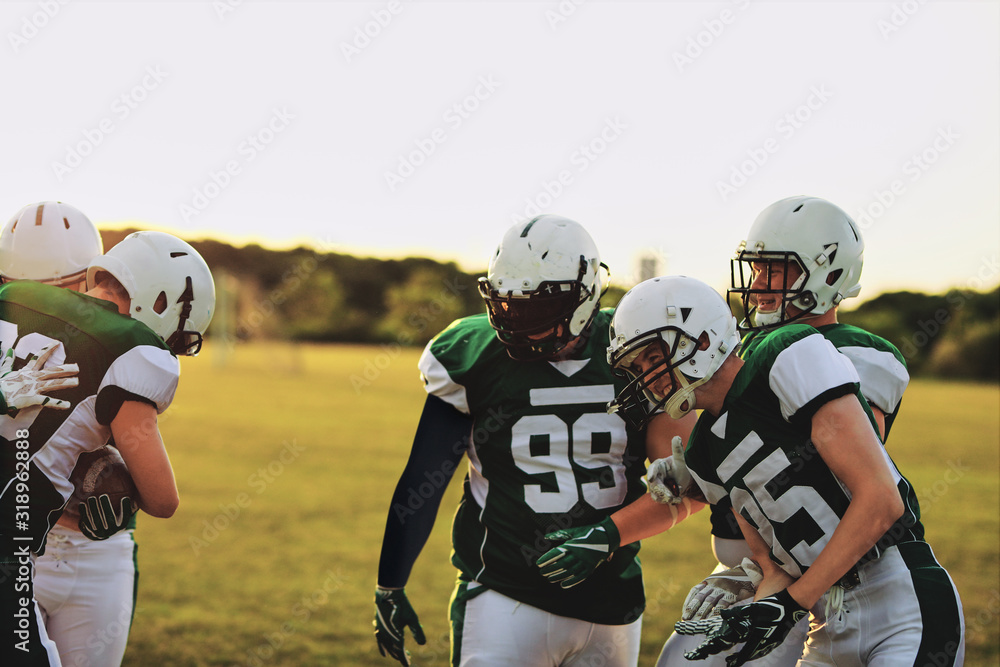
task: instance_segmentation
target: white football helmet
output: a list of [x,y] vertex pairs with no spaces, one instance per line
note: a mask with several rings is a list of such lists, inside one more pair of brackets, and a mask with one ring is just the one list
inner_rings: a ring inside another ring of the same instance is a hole
[[578,222],[549,213],[515,225],[506,232],[490,263],[487,277],[479,279],[479,291],[486,303],[490,322],[512,358],[522,360],[555,358],[571,341],[587,330],[600,306],[599,301],[608,286],[608,272],[591,237]]
[[63,202],[46,201],[25,206],[8,221],[0,233],[0,282],[15,280],[32,280],[61,286],[83,281],[89,261],[103,253],[102,241],[96,226],[79,210]]
[[[644,427],[655,413],[664,411],[674,418],[681,418],[695,408],[694,390],[709,380],[723,363],[739,346],[740,340],[736,321],[723,297],[704,282],[685,276],[670,276],[650,279],[635,286],[623,296],[616,309],[611,323],[608,362],[616,373],[632,380],[609,405],[609,411],[620,410],[624,418],[639,428]],[[636,358],[650,345],[658,346],[663,359],[643,371],[634,364]],[[664,382],[669,373],[673,379],[671,390],[665,395],[655,393],[653,386]]]
[[200,351],[203,335],[212,318],[215,305],[215,290],[212,275],[207,264],[197,251],[187,243],[171,234],[155,231],[143,231],[130,234],[105,254],[92,260],[87,271],[87,287],[93,288],[98,271],[107,271],[122,284],[131,298],[129,315],[145,324],[161,337],[175,354],[194,356]]
[[[741,327],[746,330],[769,330],[803,317],[823,314],[846,298],[857,297],[861,289],[859,281],[863,263],[864,242],[856,224],[846,212],[828,201],[813,197],[797,196],[781,200],[769,206],[756,218],[745,241],[740,244],[731,263],[732,285],[729,293],[740,295],[746,315]],[[770,283],[771,265],[778,264],[786,265],[793,261],[803,273],[793,284],[788,284],[787,271],[783,287],[774,289],[752,287],[754,270],[767,271],[766,280]],[[772,312],[763,312],[757,305],[758,296],[767,294],[778,295],[781,304]],[[801,312],[789,317],[785,309],[791,304]]]

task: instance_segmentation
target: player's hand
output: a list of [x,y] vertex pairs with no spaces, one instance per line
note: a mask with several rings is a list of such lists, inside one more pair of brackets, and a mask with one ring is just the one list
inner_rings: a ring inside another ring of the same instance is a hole
[[388,655],[406,667],[410,665],[409,652],[404,649],[404,629],[409,627],[417,644],[423,645],[427,642],[416,613],[410,604],[403,589],[388,589],[377,587],[375,597],[376,612],[373,624],[375,628],[375,636],[381,656]]
[[79,371],[78,364],[63,364],[44,369],[44,365],[56,348],[55,344],[42,349],[28,360],[24,367],[16,371],[13,370],[15,356],[12,348],[5,351],[0,362],[0,393],[6,406],[5,414],[14,413],[21,409],[38,405],[58,409],[67,409],[72,406],[66,401],[53,398],[45,394],[57,390],[75,387],[80,383],[76,376]]
[[646,475],[650,494],[657,503],[666,504],[681,504],[684,490],[692,484],[693,480],[687,468],[684,458],[684,443],[680,436],[674,436],[671,442],[672,456],[656,460],[649,467]]
[[684,602],[681,620],[701,620],[728,607],[737,602],[752,598],[756,589],[763,577],[763,572],[751,558],[744,558],[741,564],[735,568],[714,572],[701,582],[691,589]]
[[595,571],[598,566],[609,559],[613,553],[620,545],[620,534],[610,516],[599,523],[594,525],[556,531],[545,535],[545,539],[551,541],[563,541],[560,545],[553,548],[537,559],[536,564],[540,569],[541,574],[553,583],[559,583],[562,588],[569,588],[582,582]]
[[100,496],[90,496],[83,502],[79,503],[79,518],[78,527],[85,536],[94,541],[105,540],[124,529],[135,512],[135,508],[131,498],[123,497],[120,504],[120,511],[116,513],[108,493]]
[[[678,634],[700,634],[710,627],[706,641],[694,651],[686,652],[685,657],[690,660],[700,660],[734,647],[737,643],[745,642],[744,646],[737,654],[726,657],[727,667],[738,667],[749,661],[763,657],[779,646],[797,622],[808,614],[791,596],[786,590],[741,607],[723,610],[719,616],[701,621],[680,621],[674,626]],[[701,632],[692,632],[693,627],[701,625]]]

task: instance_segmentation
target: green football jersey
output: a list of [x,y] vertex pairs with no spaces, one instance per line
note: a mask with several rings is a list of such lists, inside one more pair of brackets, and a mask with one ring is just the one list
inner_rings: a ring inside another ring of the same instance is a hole
[[44,346],[58,344],[50,364],[73,363],[79,364],[79,386],[58,392],[58,397],[71,403],[69,411],[35,407],[19,411],[16,416],[0,416],[0,463],[4,481],[0,504],[0,535],[4,542],[30,540],[31,551],[43,553],[46,533],[55,524],[74,488],[69,479],[80,453],[104,446],[111,436],[110,424],[123,400],[143,400],[155,405],[158,412],[165,410],[173,398],[179,376],[179,364],[158,335],[141,322],[120,314],[112,303],[71,291],[24,280],[0,285],[0,348],[14,348],[18,367]]
[[[903,393],[908,385],[909,377],[904,358],[897,348],[887,340],[852,325],[835,323],[818,327],[817,330],[851,361],[859,376],[861,393],[869,404],[880,409],[885,415],[885,432],[882,439],[885,443],[900,406]],[[712,534],[718,537],[733,539],[742,539],[742,535],[728,508],[712,507]],[[742,340],[740,357],[746,360],[768,335],[761,332],[751,332]]]
[[613,375],[605,359],[611,310],[598,312],[585,347],[572,359],[556,362],[511,360],[484,314],[458,320],[428,344],[419,365],[428,392],[446,401],[473,419],[463,497],[453,521],[453,562],[463,578],[476,581],[514,599],[555,614],[603,624],[624,624],[634,621],[645,607],[637,543],[622,547],[588,579],[565,590],[541,577],[534,561],[551,547],[543,535],[554,530],[596,523],[642,495],[646,456],[644,434],[632,431],[619,416],[607,413],[606,406],[625,383]]
[[[770,548],[772,557],[790,576],[800,577],[824,548],[850,503],[849,492],[824,463],[811,441],[811,417],[821,406],[839,396],[854,393],[875,425],[867,403],[859,390],[858,375],[851,361],[815,329],[804,325],[788,325],[761,338],[750,350],[728,393],[719,417],[703,412],[691,436],[685,456],[690,471],[709,501],[722,507],[732,506],[757,530]],[[906,508],[904,514],[865,558],[876,557],[881,550],[900,541],[922,539],[923,533],[914,491],[883,450],[884,457],[893,473]]]
[[[842,353],[850,359],[859,376],[862,394],[871,406],[879,408],[885,415],[886,432],[882,439],[886,439],[899,409],[903,393],[908,385],[909,377],[905,359],[898,349],[886,339],[851,325],[838,323],[816,327],[818,331]],[[747,358],[767,334],[754,332],[745,337],[741,348],[740,357]]]

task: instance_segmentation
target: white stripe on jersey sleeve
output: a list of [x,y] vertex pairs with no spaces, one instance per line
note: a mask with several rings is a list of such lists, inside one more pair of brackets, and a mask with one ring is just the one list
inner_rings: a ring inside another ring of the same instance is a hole
[[783,418],[788,421],[802,408],[824,392],[847,383],[859,382],[859,376],[850,360],[839,352],[827,339],[817,332],[795,342],[778,354],[773,362],[769,376],[769,385],[779,400]]
[[163,413],[172,401],[178,384],[180,369],[178,360],[167,350],[149,345],[141,345],[131,349],[114,360],[102,380],[98,393],[106,387],[114,386],[150,400],[155,404],[158,413]]
[[909,375],[904,365],[890,352],[862,346],[845,346],[837,349],[851,360],[860,378],[862,393],[871,405],[888,414],[896,410],[909,381]]
[[427,344],[421,356],[418,365],[427,392],[443,400],[452,405],[464,414],[470,414],[465,387],[453,381],[445,368],[434,356],[431,351],[431,343]]

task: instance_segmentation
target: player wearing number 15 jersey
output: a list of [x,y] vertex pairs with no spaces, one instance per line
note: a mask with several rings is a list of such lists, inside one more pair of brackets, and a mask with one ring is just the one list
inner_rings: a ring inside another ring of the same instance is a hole
[[598,523],[594,530],[615,532],[610,514],[643,495],[646,452],[642,434],[628,429],[620,416],[607,414],[605,407],[619,388],[605,360],[610,312],[598,310],[605,281],[597,250],[588,234],[576,222],[548,214],[509,229],[480,285],[489,313],[460,319],[430,342],[418,363],[429,395],[406,470],[397,486],[387,522],[378,577],[376,633],[380,648],[405,665],[409,661],[402,643],[403,629],[409,626],[419,644],[423,638],[416,615],[402,591],[414,561],[430,529],[444,487],[463,453],[470,459],[463,496],[453,522],[453,562],[460,576],[451,607],[453,665],[563,665],[578,664],[635,665],[644,600],[638,544],[625,547],[581,584],[564,588],[550,584],[534,564],[552,545],[545,535],[557,530]]
[[[734,320],[725,301],[706,284],[678,275],[644,282],[623,297],[615,321],[615,346],[635,381],[629,396],[661,397],[683,410],[703,409],[685,453],[687,468],[709,503],[731,506],[763,576],[753,603],[728,609],[703,621],[678,623],[677,632],[709,632],[706,642],[685,657],[698,660],[744,643],[743,649],[726,664],[736,665],[765,656],[776,648],[799,619],[811,615],[811,629],[801,664],[962,665],[964,650],[964,630],[958,592],[924,540],[913,489],[897,469],[876,435],[874,416],[859,389],[858,375],[850,360],[815,328],[792,323],[764,337],[745,360],[733,353]],[[625,315],[641,295],[657,324],[637,333]],[[716,359],[712,367],[703,363],[705,356]]]

